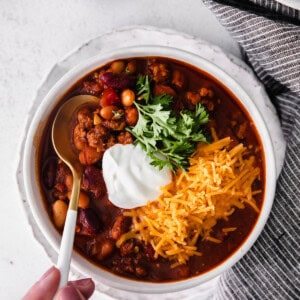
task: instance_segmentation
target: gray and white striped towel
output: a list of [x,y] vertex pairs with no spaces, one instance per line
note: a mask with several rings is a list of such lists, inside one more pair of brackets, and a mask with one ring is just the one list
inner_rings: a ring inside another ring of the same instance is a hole
[[287,144],[285,162],[278,181],[274,205],[266,227],[256,243],[240,262],[222,276],[217,291],[216,299],[300,299],[300,287],[299,280],[300,259],[299,252],[300,236],[299,232],[300,224],[300,87],[300,12],[282,5],[273,0],[202,0],[211,9],[222,24],[238,42],[242,49],[246,60],[263,83],[271,99],[278,110],[281,120],[282,127]]

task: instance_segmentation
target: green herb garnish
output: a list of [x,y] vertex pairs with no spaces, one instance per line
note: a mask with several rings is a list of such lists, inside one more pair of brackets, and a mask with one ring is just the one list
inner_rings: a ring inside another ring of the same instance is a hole
[[179,168],[186,170],[189,166],[189,158],[195,150],[198,142],[208,142],[208,138],[203,133],[202,126],[208,122],[208,114],[204,107],[200,104],[197,105],[194,111],[184,110],[177,114],[172,110],[173,97],[169,95],[165,94],[157,96],[152,96],[151,92],[149,76],[139,76],[136,85],[136,92],[138,99],[144,101],[135,101],[135,105],[138,109],[139,117],[136,126],[127,129],[136,137],[135,144],[139,144],[144,151],[150,156],[152,160],[151,164],[161,169],[165,166],[170,168],[174,173]]
[[124,114],[119,112],[119,111],[114,110],[112,111],[115,118],[117,119],[121,119]]

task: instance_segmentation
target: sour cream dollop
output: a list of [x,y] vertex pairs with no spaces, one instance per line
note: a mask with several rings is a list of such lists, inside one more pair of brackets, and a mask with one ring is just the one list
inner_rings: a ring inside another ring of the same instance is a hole
[[172,178],[171,171],[166,167],[161,170],[154,166],[150,165],[151,160],[143,150],[139,146],[135,146],[131,144],[126,145],[116,144],[105,151],[102,164],[104,181],[106,185],[110,201],[116,206],[127,209],[135,208],[146,205],[148,201],[156,200],[161,193],[160,187],[164,186],[171,182]]

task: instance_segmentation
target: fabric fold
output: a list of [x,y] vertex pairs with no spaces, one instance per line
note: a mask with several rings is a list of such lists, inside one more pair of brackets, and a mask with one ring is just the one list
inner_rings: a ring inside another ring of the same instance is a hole
[[284,166],[278,180],[276,194],[272,211],[263,232],[249,252],[231,269],[222,275],[216,294],[216,299],[300,299],[299,281],[300,274],[300,232],[299,228],[300,222],[300,12],[294,9],[289,8],[273,0],[248,0],[228,0],[202,0],[210,8],[222,24],[238,42],[242,49],[246,61],[252,68],[265,87],[267,92],[279,114],[284,135],[287,142],[287,147]]

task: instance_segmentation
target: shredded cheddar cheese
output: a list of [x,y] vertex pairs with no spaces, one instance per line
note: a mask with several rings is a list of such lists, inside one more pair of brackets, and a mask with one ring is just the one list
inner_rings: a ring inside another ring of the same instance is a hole
[[[245,147],[240,144],[229,150],[230,138],[228,137],[209,144],[202,144],[198,146],[197,150],[190,159],[190,167],[188,172],[179,171],[174,177],[172,183],[162,188],[162,193],[160,197],[144,206],[126,211],[126,215],[132,217],[133,223],[131,231],[122,236],[117,244],[119,245],[128,238],[135,237],[151,244],[155,252],[155,257],[161,256],[175,262],[173,266],[186,263],[192,255],[201,255],[196,245],[199,238],[221,244],[222,241],[210,235],[212,227],[216,224],[219,219],[227,219],[237,209],[243,209],[246,202],[258,211],[253,195],[262,191],[252,191],[252,184],[260,175],[260,169],[256,166],[254,157],[245,158]],[[235,227],[222,229],[224,233],[236,230]]]

